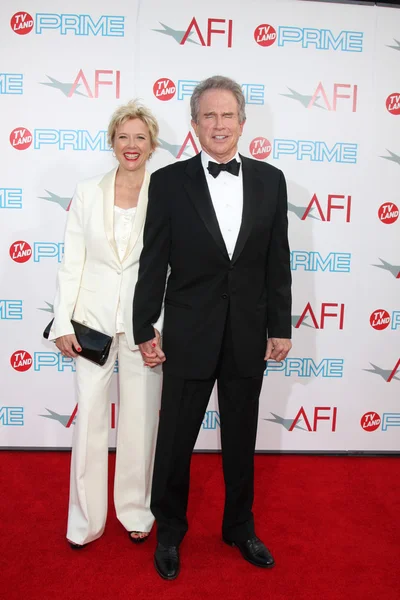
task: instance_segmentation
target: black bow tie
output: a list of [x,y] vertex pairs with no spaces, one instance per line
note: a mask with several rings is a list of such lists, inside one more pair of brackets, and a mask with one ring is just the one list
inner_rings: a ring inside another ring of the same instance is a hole
[[210,161],[208,162],[208,166],[207,168],[210,174],[215,178],[218,176],[221,171],[226,171],[238,177],[240,169],[240,163],[235,159],[233,159],[227,163],[223,163],[221,164]]

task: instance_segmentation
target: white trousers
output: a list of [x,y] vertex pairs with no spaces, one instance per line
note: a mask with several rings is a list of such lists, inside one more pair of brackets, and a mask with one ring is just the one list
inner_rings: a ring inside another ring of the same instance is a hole
[[108,393],[117,355],[119,367],[119,400],[114,497],[117,518],[128,531],[150,531],[154,521],[150,508],[151,484],[159,413],[162,375],[160,366],[153,369],[145,367],[139,351],[130,351],[124,334],[116,334],[106,364],[101,367],[81,357],[76,358],[76,368],[78,399],[77,419],[74,428],[71,461],[70,492],[67,533],[67,540],[77,544],[84,544],[99,538],[104,530],[107,514],[108,448],[110,407]]

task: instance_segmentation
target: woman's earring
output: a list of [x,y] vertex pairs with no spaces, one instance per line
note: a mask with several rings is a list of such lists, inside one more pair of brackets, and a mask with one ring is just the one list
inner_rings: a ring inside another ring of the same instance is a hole
[[115,159],[116,157],[116,155],[114,150],[113,148],[112,155]]

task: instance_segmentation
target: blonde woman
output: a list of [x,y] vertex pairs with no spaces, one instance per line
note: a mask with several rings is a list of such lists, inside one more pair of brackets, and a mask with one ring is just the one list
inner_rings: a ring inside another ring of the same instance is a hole
[[[132,303],[137,277],[148,197],[149,176],[145,164],[157,146],[158,124],[151,112],[135,100],[115,110],[108,128],[108,139],[119,165],[111,171],[78,184],[70,209],[66,228],[64,258],[59,270],[54,308],[55,316],[49,339],[53,339],[63,355],[76,358],[78,410],[73,439],[67,536],[72,548],[80,548],[101,536],[106,523],[107,503],[109,407],[108,392],[117,356],[120,397],[118,423],[114,499],[117,517],[128,532],[132,541],[138,543],[146,540],[154,521],[150,508],[151,481],[160,401],[161,367],[150,368],[153,364],[145,365],[133,337],[132,322]],[[72,319],[114,337],[109,357],[102,367],[79,356],[80,349],[71,324]],[[154,326],[158,338],[162,315]]]

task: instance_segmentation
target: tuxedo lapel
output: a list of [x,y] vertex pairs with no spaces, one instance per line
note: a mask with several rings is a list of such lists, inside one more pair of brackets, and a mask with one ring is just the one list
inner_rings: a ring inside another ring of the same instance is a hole
[[201,161],[201,154],[199,154],[192,159],[188,161],[186,168],[186,176],[185,187],[195,208],[220,250],[226,258],[229,258],[225,244],[219,226],[218,222],[212,202],[203,168]]
[[257,208],[263,193],[263,185],[261,180],[258,176],[250,160],[240,155],[242,165],[243,187],[243,204],[242,221],[234,251],[232,258],[232,264],[237,260],[243,249],[251,231],[257,211]]
[[118,251],[115,241],[114,234],[114,208],[115,186],[115,181],[117,170],[116,168],[105,175],[102,179],[99,184],[103,194],[103,212],[105,233],[111,248],[119,263],[120,261]]
[[125,261],[135,246],[138,240],[140,234],[144,225],[148,201],[148,190],[150,179],[150,174],[146,171],[142,185],[140,190],[136,212],[132,228],[130,238],[126,252],[123,259]]

